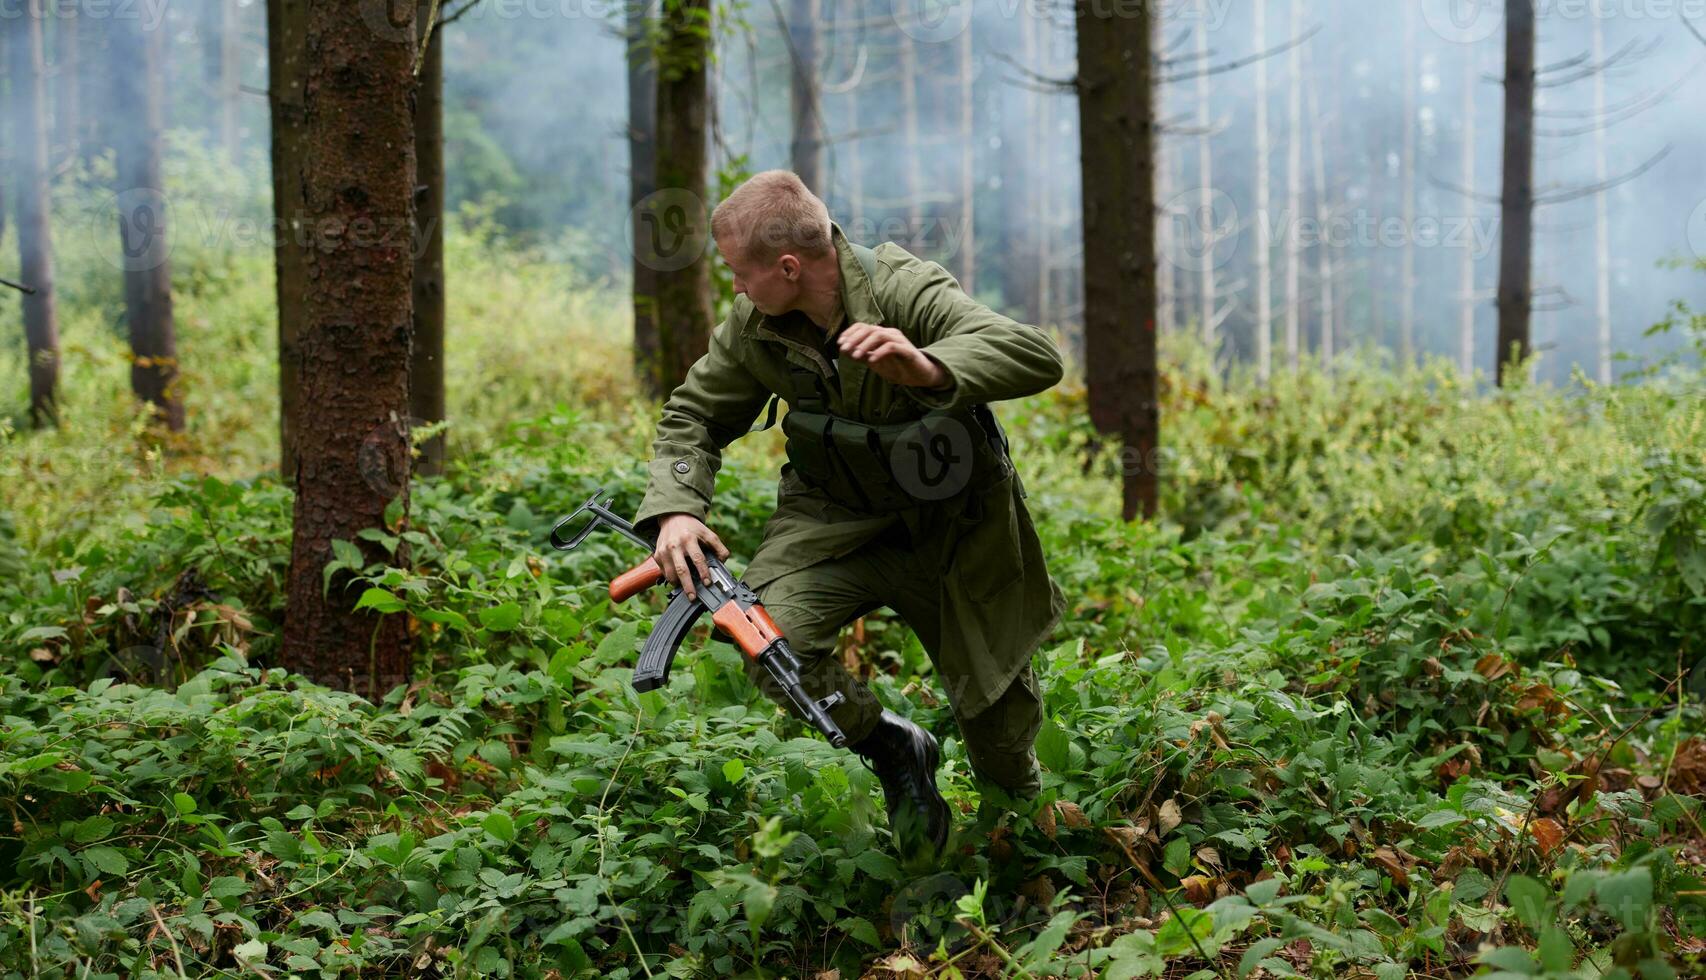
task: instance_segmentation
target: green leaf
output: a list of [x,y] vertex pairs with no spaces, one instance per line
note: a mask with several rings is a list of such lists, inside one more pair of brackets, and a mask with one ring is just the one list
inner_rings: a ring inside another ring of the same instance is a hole
[[1183,877],[1191,866],[1191,851],[1189,842],[1183,835],[1176,835],[1168,841],[1164,849],[1163,858],[1164,867],[1177,877]]
[[175,809],[180,816],[188,815],[194,813],[197,808],[197,801],[188,794],[181,792],[175,792],[172,799]]
[[516,833],[512,818],[502,811],[493,811],[483,820],[482,825],[486,832],[497,839],[507,842],[514,842]]
[[73,832],[72,838],[76,843],[85,844],[104,839],[109,836],[114,826],[114,821],[109,817],[98,815],[88,818],[78,823]]
[[129,869],[129,860],[119,849],[108,846],[93,846],[85,849],[80,853],[101,871],[110,875],[123,876]]
[[522,620],[522,609],[516,602],[506,602],[479,612],[480,623],[487,629],[496,632],[506,632],[514,630]]
[[1532,932],[1538,933],[1546,917],[1547,905],[1552,896],[1550,889],[1544,884],[1534,878],[1522,875],[1514,875],[1507,884],[1505,891],[1507,901],[1522,923]]
[[1256,968],[1260,961],[1285,944],[1285,940],[1278,938],[1270,937],[1259,941],[1251,945],[1244,953],[1240,960],[1238,973],[1240,977],[1248,977]]
[[1548,925],[1541,934],[1538,943],[1539,958],[1542,966],[1547,972],[1561,974],[1569,972],[1574,955],[1574,946],[1566,933],[1558,925]]
[[1065,772],[1071,768],[1070,736],[1051,718],[1045,718],[1035,743],[1035,751],[1039,761],[1051,771],[1059,773]]
[[1272,902],[1278,895],[1284,883],[1280,878],[1270,878],[1252,883],[1246,888],[1246,895],[1253,905],[1264,906]]
[[364,557],[359,547],[352,542],[342,539],[332,539],[331,544],[335,560],[340,565],[357,570],[365,567]]
[[1652,906],[1653,884],[1650,870],[1645,867],[1637,867],[1624,872],[1607,876],[1599,882],[1596,892],[1599,906],[1610,913],[1630,931],[1645,931]]
[[722,765],[722,773],[724,777],[731,785],[739,783],[744,776],[746,769],[743,762],[739,759],[729,759]]
[[355,606],[356,610],[372,608],[383,614],[399,612],[406,608],[406,604],[398,596],[386,589],[371,587],[364,591]]

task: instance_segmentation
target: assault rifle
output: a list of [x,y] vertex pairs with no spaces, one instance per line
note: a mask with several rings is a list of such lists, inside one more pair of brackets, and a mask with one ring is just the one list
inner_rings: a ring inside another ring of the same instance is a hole
[[[800,682],[798,659],[754,591],[736,578],[714,554],[705,554],[710,580],[702,582],[695,566],[688,569],[696,584],[696,597],[690,598],[680,587],[670,591],[666,611],[648,636],[632,675],[632,686],[641,693],[665,686],[680,644],[702,615],[709,610],[715,628],[772,677],[798,709],[835,747],[845,746],[847,739],[827,711],[843,701],[839,691],[819,701],[808,696]],[[606,508],[601,488],[573,513],[557,522],[550,535],[551,546],[564,552],[574,549],[600,526],[610,526],[651,553],[656,546],[638,533],[631,523]],[[662,570],[653,556],[610,581],[610,599],[617,604],[665,580]],[[563,538],[563,529],[585,515],[586,524],[570,537]]]

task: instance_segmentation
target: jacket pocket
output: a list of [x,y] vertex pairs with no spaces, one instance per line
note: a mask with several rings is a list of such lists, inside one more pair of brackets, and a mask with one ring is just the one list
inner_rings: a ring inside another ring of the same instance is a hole
[[951,573],[957,576],[968,597],[976,601],[989,601],[1023,581],[1025,560],[1021,553],[1017,515],[1014,503],[1013,471],[1009,468],[1004,476],[987,489],[972,494],[964,511],[956,518],[959,528]]

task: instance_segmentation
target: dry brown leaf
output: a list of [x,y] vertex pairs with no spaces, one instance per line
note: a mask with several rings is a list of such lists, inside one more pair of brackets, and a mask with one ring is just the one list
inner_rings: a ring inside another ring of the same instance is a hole
[[1371,860],[1389,874],[1398,885],[1407,886],[1408,882],[1408,870],[1396,851],[1386,845],[1375,848],[1371,856]]
[[1193,904],[1200,904],[1213,900],[1215,892],[1215,880],[1203,875],[1191,875],[1182,879],[1181,884],[1186,893],[1187,900]]
[[1195,855],[1198,861],[1218,871],[1222,868],[1222,860],[1215,847],[1206,846],[1198,849]]
[[1019,888],[1020,894],[1026,897],[1035,905],[1047,908],[1056,896],[1056,887],[1046,874],[1024,882]]
[[1549,855],[1561,845],[1565,837],[1564,829],[1557,821],[1550,817],[1540,817],[1529,821],[1528,828],[1539,844],[1543,856]]
[[1077,804],[1069,801],[1059,801],[1054,804],[1054,808],[1058,813],[1061,821],[1070,829],[1085,829],[1091,827],[1091,821]]
[[1489,681],[1493,681],[1505,676],[1514,670],[1514,665],[1503,657],[1495,653],[1489,653],[1479,658],[1474,669]]
[[1160,806],[1158,816],[1160,835],[1164,837],[1172,832],[1182,821],[1181,811],[1176,799],[1169,799]]

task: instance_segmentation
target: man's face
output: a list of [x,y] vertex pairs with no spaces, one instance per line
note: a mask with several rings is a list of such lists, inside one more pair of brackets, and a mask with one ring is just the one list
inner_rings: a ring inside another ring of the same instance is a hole
[[787,253],[769,262],[756,262],[743,253],[718,243],[718,251],[733,274],[733,288],[737,295],[745,294],[760,312],[769,316],[778,316],[794,309],[800,294],[800,263],[798,257]]

